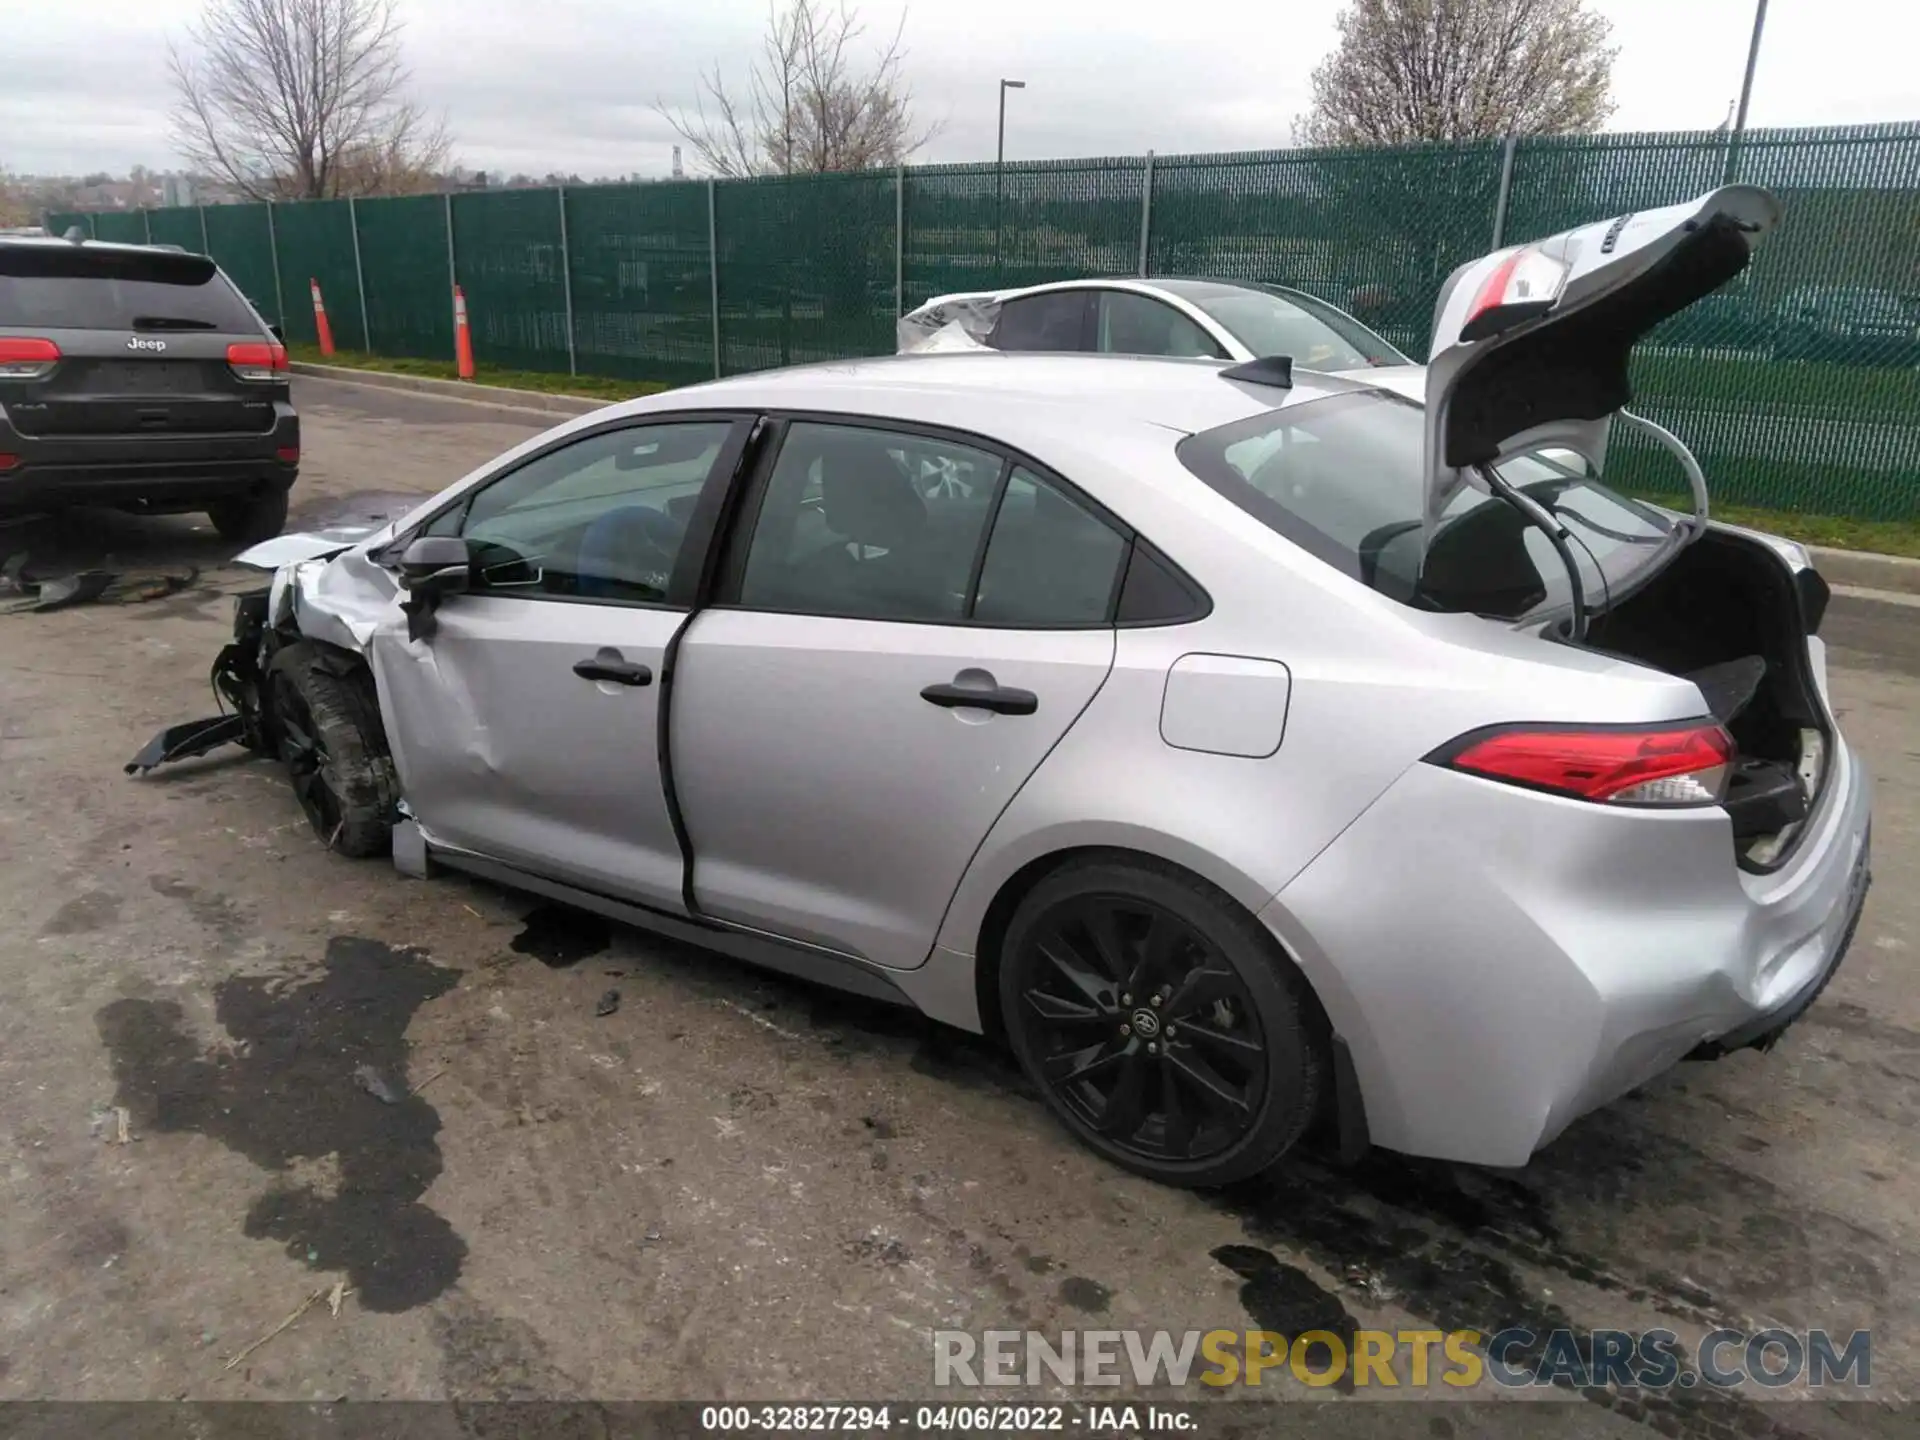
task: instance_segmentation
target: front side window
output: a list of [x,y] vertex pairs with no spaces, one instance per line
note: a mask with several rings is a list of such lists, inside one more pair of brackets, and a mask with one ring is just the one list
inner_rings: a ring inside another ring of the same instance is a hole
[[1167,303],[1134,292],[1114,291],[1101,293],[1097,349],[1102,353],[1156,356],[1226,358],[1223,350],[1199,325]]
[[426,532],[465,536],[474,554],[474,592],[640,602],[663,602],[696,501],[732,426],[730,421],[711,421],[637,426],[591,435],[540,456],[475,491],[465,503],[437,517]]
[[[1190,470],[1257,520],[1372,588],[1415,607],[1515,617],[1570,598],[1566,574],[1551,545],[1513,506],[1479,489],[1467,488],[1451,499],[1423,560],[1424,428],[1422,408],[1377,391],[1336,396],[1266,413],[1181,441],[1178,454]],[[1588,596],[1619,589],[1663,551],[1674,532],[1670,519],[1599,484],[1565,451],[1518,457],[1499,467],[1503,478],[1550,510],[1567,527]]]
[[1003,304],[988,343],[1003,351],[1031,352],[1059,352],[1080,351],[1085,348],[1085,321],[1093,296],[1087,290],[1070,290],[1029,296],[1008,301]]

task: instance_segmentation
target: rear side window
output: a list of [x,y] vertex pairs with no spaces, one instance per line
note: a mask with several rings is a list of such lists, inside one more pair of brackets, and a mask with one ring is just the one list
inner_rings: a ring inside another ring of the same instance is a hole
[[1102,353],[1182,357],[1226,358],[1224,351],[1199,325],[1166,303],[1137,293],[1113,291],[1101,294],[1098,325],[1097,350]]
[[988,341],[993,347],[1005,351],[1044,352],[1078,351],[1085,348],[1086,320],[1093,296],[1091,291],[1078,290],[1031,296],[1005,302]]
[[1018,465],[1008,479],[982,566],[972,617],[979,623],[1012,627],[1087,626],[1108,621],[1126,548],[1125,538],[1069,496]]
[[262,325],[224,275],[206,257],[134,250],[115,251],[83,246],[0,246],[0,327],[142,331],[209,331],[244,334],[260,333]]

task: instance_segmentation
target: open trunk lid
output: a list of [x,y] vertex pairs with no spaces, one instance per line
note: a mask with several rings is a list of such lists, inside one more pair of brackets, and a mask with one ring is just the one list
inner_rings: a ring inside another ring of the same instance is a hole
[[1452,275],[1438,298],[1426,386],[1424,542],[1430,543],[1448,502],[1467,484],[1480,484],[1474,468],[1547,448],[1569,449],[1598,468],[1603,464],[1610,419],[1633,398],[1627,369],[1632,346],[1656,326],[1745,270],[1755,245],[1777,224],[1782,209],[1771,192],[1752,186],[1727,186],[1687,203],[1587,224],[1529,244],[1497,251],[1463,266]]

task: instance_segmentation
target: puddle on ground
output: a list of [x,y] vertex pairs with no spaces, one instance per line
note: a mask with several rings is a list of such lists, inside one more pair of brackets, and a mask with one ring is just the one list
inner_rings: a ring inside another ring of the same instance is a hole
[[[374,1312],[400,1312],[431,1301],[456,1281],[467,1253],[465,1242],[420,1198],[442,1171],[438,1113],[424,1097],[409,1092],[407,1029],[420,1006],[454,988],[459,972],[432,964],[423,952],[357,937],[333,937],[319,978],[296,982],[237,975],[215,985],[216,1017],[230,1040],[205,1049],[187,1031],[181,1006],[172,1000],[122,999],[100,1009],[96,1019],[117,1083],[116,1103],[128,1109],[135,1132],[196,1133],[216,1140],[282,1178],[247,1210],[244,1234],[281,1241],[289,1255],[321,1271],[343,1272],[361,1305]],[[355,1077],[365,1069],[383,1077],[394,1103],[385,1103]],[[293,1184],[293,1174],[324,1171],[327,1179]]]
[[608,920],[591,912],[560,904],[549,903],[538,906],[523,917],[523,930],[512,940],[510,948],[517,953],[532,956],[551,968],[564,968],[608,949],[611,942],[611,926]]

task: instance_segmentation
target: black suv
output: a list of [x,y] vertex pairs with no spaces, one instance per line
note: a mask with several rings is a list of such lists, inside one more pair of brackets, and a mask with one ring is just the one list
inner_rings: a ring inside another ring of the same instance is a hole
[[250,543],[280,533],[299,463],[299,421],[291,403],[285,349],[269,326],[211,259],[172,248],[107,244],[70,238],[0,237],[0,511],[45,510],[93,503],[154,514],[204,509],[223,538]]

